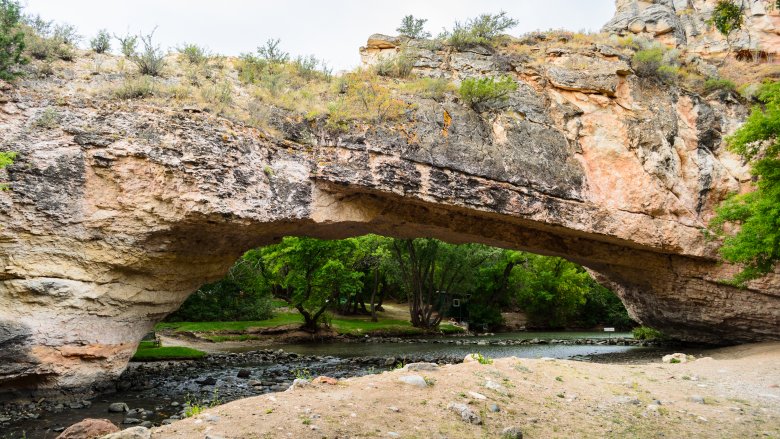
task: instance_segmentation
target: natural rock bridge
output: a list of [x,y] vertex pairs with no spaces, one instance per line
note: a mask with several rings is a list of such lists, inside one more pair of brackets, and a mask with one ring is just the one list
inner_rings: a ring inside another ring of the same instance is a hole
[[[293,234],[337,239],[371,232],[398,237],[430,236],[453,242],[476,242],[568,258],[589,268],[622,298],[634,318],[680,339],[718,343],[780,339],[780,275],[770,275],[742,290],[719,282],[737,271],[717,259],[717,242],[709,241],[702,231],[718,202],[750,181],[744,166],[722,146],[722,135],[733,130],[747,111],[739,102],[719,96],[703,97],[635,77],[625,58],[609,47],[597,45],[577,52],[547,51],[545,67],[530,67],[524,60],[486,52],[420,52],[416,73],[457,79],[494,72],[511,73],[520,86],[504,107],[480,115],[451,97],[440,102],[420,98],[404,123],[355,125],[348,134],[333,134],[319,125],[282,112],[274,113],[277,136],[206,114],[146,104],[110,101],[77,96],[50,80],[30,80],[0,99],[0,138],[3,146],[19,152],[18,162],[7,170],[12,189],[0,195],[0,390],[80,388],[112,378],[122,371],[141,337],[203,283],[220,278],[243,251]],[[59,98],[59,126],[41,130],[33,122]],[[393,47],[388,43],[366,47],[363,55]]]

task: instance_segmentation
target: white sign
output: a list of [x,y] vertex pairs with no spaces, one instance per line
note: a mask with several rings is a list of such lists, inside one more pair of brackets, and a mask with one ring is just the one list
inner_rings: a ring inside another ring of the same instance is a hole
[[613,327],[605,327],[604,330],[604,332],[615,332],[615,328]]

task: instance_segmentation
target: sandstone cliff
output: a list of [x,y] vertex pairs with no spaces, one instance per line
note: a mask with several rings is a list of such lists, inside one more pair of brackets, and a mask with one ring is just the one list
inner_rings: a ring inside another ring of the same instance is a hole
[[[353,120],[345,131],[333,130],[322,120],[257,102],[228,65],[224,75],[236,92],[230,105],[268,123],[255,125],[179,103],[175,99],[117,100],[102,91],[126,80],[117,59],[109,59],[105,71],[92,75],[89,58],[65,65],[55,77],[24,79],[0,97],[0,145],[20,153],[17,163],[7,170],[12,190],[0,194],[0,390],[15,388],[52,389],[78,388],[107,381],[123,370],[140,337],[203,283],[219,278],[243,251],[294,234],[337,238],[370,232],[402,237],[431,236],[454,242],[476,242],[566,257],[587,267],[620,295],[635,318],[681,339],[710,342],[738,342],[780,338],[780,275],[774,273],[742,290],[720,283],[738,270],[717,260],[717,244],[702,233],[715,207],[728,193],[749,189],[749,174],[739,159],[725,150],[722,140],[748,113],[743,100],[731,92],[704,94],[634,75],[628,50],[605,35],[587,39],[540,34],[509,42],[496,51],[478,47],[458,52],[442,45],[411,42],[415,75],[460,80],[471,76],[510,75],[519,86],[507,102],[479,113],[461,103],[453,92],[433,99],[392,88],[408,109],[397,120]],[[401,49],[399,39],[375,35],[361,52],[367,64]],[[622,2],[609,30],[640,30],[623,17],[634,3]],[[186,74],[173,74],[162,81],[173,86],[186,80]],[[654,7],[672,8],[679,2],[636,8],[641,17]]]

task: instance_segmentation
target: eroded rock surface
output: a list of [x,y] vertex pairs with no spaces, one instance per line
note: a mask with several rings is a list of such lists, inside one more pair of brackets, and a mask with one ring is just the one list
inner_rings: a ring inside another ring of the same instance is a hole
[[[746,108],[734,100],[707,98],[635,76],[619,50],[597,45],[573,51],[547,50],[540,66],[521,56],[476,48],[465,52],[419,47],[414,74],[456,80],[478,75],[511,75],[519,86],[507,102],[477,113],[451,96],[438,100],[413,97],[415,107],[400,123],[354,124],[347,133],[337,133],[290,113],[276,117],[277,136],[209,114],[137,101],[112,101],[85,96],[63,79],[27,79],[10,92],[0,110],[0,141],[3,147],[20,152],[17,162],[6,170],[12,190],[0,193],[0,389],[55,391],[101,385],[121,373],[142,335],[181,304],[201,284],[218,279],[245,250],[293,235],[339,238],[371,232],[400,237],[432,236],[453,242],[474,242],[563,256],[584,265],[618,293],[634,318],[680,339],[710,342],[742,342],[780,338],[780,275],[772,274],[741,290],[719,282],[738,270],[717,260],[717,245],[702,232],[715,207],[728,193],[749,188],[747,168],[722,145],[722,137],[733,130],[746,115]],[[368,45],[379,51],[396,51],[398,40],[374,35]],[[58,124],[44,127],[35,121],[56,105]]]

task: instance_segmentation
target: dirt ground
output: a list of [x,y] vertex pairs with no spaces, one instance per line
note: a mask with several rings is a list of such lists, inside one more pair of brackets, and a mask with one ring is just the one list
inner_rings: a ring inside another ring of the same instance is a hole
[[[686,438],[736,438],[759,437],[780,438],[780,343],[765,343],[713,351],[713,356],[678,364],[651,363],[642,365],[610,365],[550,359],[499,359],[488,365],[475,362],[443,366],[431,371],[395,371],[345,380],[335,385],[321,384],[236,401],[207,410],[198,416],[153,429],[152,438],[486,438],[499,437],[505,427],[518,426],[526,438],[650,438],[663,437]],[[448,408],[451,403],[461,403],[482,419],[480,424],[465,422],[455,410]],[[429,383],[424,388],[401,382],[400,377],[419,374]],[[494,403],[499,411],[490,411]]]

